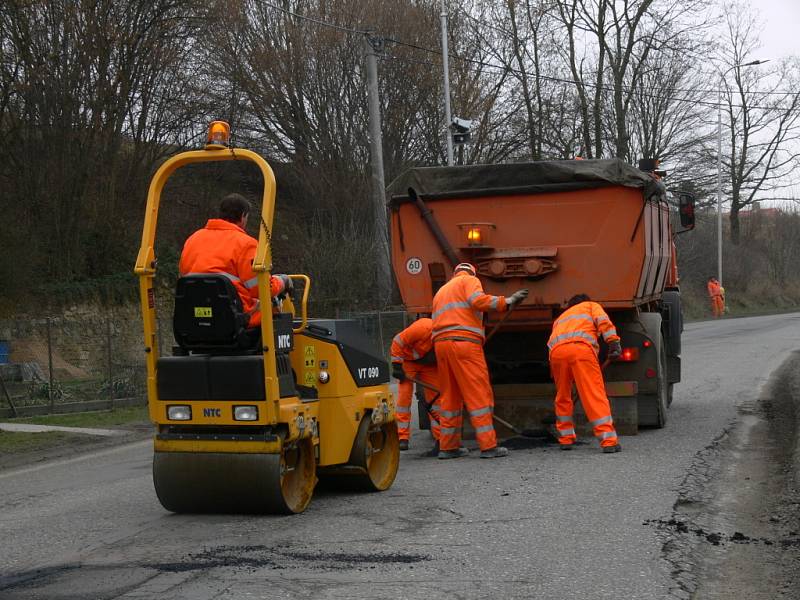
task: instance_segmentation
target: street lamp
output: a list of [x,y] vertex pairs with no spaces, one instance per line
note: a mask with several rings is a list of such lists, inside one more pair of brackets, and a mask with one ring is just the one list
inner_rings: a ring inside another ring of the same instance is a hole
[[743,67],[759,65],[768,62],[768,60],[757,60],[746,63],[734,65],[721,74],[720,79],[720,85],[718,91],[718,125],[717,129],[718,136],[717,193],[717,238],[718,280],[720,285],[722,285],[722,155],[722,128],[721,121],[722,89],[726,75],[732,70]]

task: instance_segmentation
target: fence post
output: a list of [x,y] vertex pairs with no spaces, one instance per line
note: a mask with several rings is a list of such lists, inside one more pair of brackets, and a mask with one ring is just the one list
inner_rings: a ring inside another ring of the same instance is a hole
[[112,348],[111,343],[112,335],[111,317],[107,315],[106,324],[106,331],[107,367],[107,375],[109,399],[109,409],[113,410],[114,408],[113,367],[112,366]]
[[380,349],[382,354],[386,355],[386,349],[384,345],[383,331],[382,326],[382,311],[376,311],[377,318],[377,322],[379,338]]
[[54,398],[53,387],[54,383],[53,366],[52,340],[51,323],[51,318],[47,316],[46,323],[46,327],[48,350],[48,363],[49,377],[48,388],[49,410],[51,414],[54,412]]

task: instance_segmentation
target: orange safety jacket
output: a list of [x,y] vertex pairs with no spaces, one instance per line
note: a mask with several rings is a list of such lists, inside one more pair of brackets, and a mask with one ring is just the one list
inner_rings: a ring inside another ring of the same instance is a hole
[[597,354],[599,350],[598,333],[602,334],[603,340],[607,343],[621,340],[614,326],[600,304],[590,301],[584,301],[569,308],[553,323],[553,329],[547,345],[551,353],[554,348],[567,343],[580,342],[591,346]]
[[433,343],[431,336],[432,326],[432,320],[429,318],[420,318],[394,337],[390,349],[391,363],[402,363],[407,360],[413,361],[418,360],[426,355],[432,349]]
[[464,271],[458,271],[451,280],[442,286],[433,298],[432,307],[432,338],[436,340],[446,337],[457,337],[466,338],[482,343],[485,338],[482,313],[493,309],[503,313],[507,308],[505,297],[486,294],[478,278]]
[[[257,277],[253,269],[253,261],[256,253],[257,241],[236,224],[222,219],[209,219],[205,227],[192,234],[185,242],[179,264],[180,275],[216,273],[226,276],[236,288],[246,313],[256,312],[258,295]],[[282,291],[282,283],[277,277],[270,277],[271,296],[275,296]]]
[[722,296],[721,287],[719,283],[715,281],[709,281],[707,285],[708,294],[712,298],[719,296]]

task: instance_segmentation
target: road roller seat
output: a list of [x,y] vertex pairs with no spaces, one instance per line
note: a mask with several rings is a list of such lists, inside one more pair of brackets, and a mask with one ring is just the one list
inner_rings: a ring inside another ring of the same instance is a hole
[[[222,274],[193,274],[179,278],[176,288],[173,330],[178,347],[173,350],[173,355],[158,358],[158,372],[157,385],[161,399],[210,400],[226,399],[241,400],[257,400],[265,398],[264,371],[260,328],[248,329],[249,316],[245,313],[237,291],[230,280]],[[274,334],[273,347],[281,397],[293,396],[298,393],[289,355],[294,346],[292,314],[272,314]]]
[[182,350],[195,352],[254,351],[258,349],[261,329],[248,329],[249,315],[245,313],[238,292],[229,278],[222,274],[191,274],[179,278],[176,285],[175,302],[173,320],[173,331],[176,341]]

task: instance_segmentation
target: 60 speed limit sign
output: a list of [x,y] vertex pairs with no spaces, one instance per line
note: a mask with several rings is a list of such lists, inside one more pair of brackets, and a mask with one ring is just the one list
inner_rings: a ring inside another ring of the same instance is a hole
[[409,274],[414,275],[421,273],[423,264],[421,259],[417,257],[412,257],[407,260],[406,265],[406,269]]

